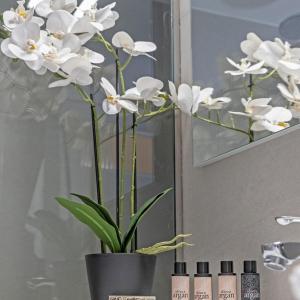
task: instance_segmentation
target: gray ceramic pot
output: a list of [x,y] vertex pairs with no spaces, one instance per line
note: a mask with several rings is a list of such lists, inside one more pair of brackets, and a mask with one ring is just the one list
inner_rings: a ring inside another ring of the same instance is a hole
[[151,295],[154,276],[156,263],[156,256],[137,254],[92,254],[86,256],[86,263],[91,296],[91,300],[108,300],[109,295],[128,295],[147,296]]

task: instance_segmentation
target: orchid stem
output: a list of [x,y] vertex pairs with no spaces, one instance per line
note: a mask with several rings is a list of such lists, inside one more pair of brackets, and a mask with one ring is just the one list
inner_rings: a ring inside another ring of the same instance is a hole
[[[136,116],[134,113],[133,118],[132,135],[132,143],[133,147],[132,152],[132,167],[131,182],[130,203],[130,211],[131,219],[133,218],[136,212],[137,206],[137,167],[136,163],[137,157],[137,127]],[[137,243],[136,234],[135,237],[132,241],[131,247],[131,251],[134,252],[137,248]]]
[[249,92],[249,97],[252,98],[253,98],[254,94],[254,84],[255,86],[253,79],[253,75],[251,74],[249,74],[249,86],[248,84]]
[[214,121],[197,115],[196,114],[194,115],[193,116],[198,119],[206,122],[212,124],[228,129],[245,134],[250,138],[250,136],[249,132],[246,131],[238,128],[232,127],[223,123]]

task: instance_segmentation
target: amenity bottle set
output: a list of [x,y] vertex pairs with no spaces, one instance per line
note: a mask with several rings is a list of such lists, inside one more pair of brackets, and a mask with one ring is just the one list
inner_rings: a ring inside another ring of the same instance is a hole
[[[221,261],[221,271],[218,276],[218,291],[217,300],[238,300],[237,291],[237,277],[234,272],[233,263],[232,261]],[[241,274],[241,300],[260,300],[260,276],[257,272],[256,261],[244,261],[244,273]],[[194,287],[193,300],[213,300],[212,276],[209,272],[209,262],[197,262],[197,272],[194,276]],[[172,276],[172,300],[190,300],[190,275],[187,273],[186,262],[176,262],[174,273]]]

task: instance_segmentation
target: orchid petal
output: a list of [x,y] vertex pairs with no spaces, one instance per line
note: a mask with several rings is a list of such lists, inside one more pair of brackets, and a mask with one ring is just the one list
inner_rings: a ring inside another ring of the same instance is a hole
[[102,77],[100,83],[105,92],[107,97],[111,96],[116,97],[117,95],[117,93],[114,87],[106,78]]

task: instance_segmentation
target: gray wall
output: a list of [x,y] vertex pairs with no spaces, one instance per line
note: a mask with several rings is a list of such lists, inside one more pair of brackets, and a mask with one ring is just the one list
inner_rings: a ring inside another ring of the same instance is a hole
[[242,271],[242,260],[247,259],[256,259],[259,263],[259,270],[262,275],[262,299],[272,299],[276,300],[289,299],[300,299],[300,295],[297,297],[293,296],[289,278],[296,270],[291,268],[289,272],[277,273],[265,269],[262,264],[260,249],[261,244],[280,240],[287,241],[300,241],[300,225],[282,227],[275,224],[274,217],[278,215],[300,215],[299,195],[300,191],[299,153],[300,141],[300,131],[295,132],[231,157],[209,166],[201,168],[194,168],[191,157],[192,145],[191,136],[185,137],[183,172],[183,212],[184,232],[193,233],[193,240],[195,247],[185,250],[184,257],[190,264],[190,273],[195,272],[195,261],[200,260],[210,260],[212,267],[212,271],[215,276],[219,271],[219,261],[224,259],[234,260],[237,273]]

